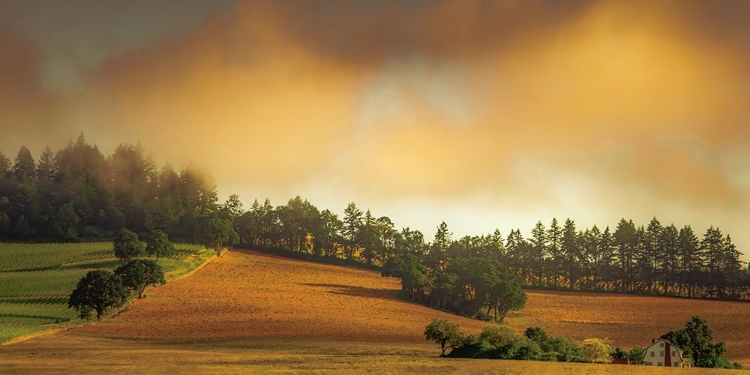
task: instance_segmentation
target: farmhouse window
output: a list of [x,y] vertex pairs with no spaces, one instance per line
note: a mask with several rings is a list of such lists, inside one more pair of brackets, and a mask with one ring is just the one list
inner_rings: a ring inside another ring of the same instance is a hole
[[663,357],[664,355],[664,351],[660,351],[660,356]]
[[664,347],[664,343],[660,343],[660,348],[663,348]]
[[655,352],[653,351],[651,351],[650,354],[651,357],[654,357],[655,356]]

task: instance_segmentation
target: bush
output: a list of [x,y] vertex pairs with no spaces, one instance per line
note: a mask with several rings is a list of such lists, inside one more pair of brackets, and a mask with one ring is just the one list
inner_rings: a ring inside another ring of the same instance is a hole
[[[441,344],[442,356],[461,358],[474,358],[552,361],[610,363],[612,359],[612,342],[607,339],[586,339],[582,347],[571,338],[562,336],[549,337],[545,331],[539,327],[527,328],[523,335],[518,335],[508,327],[496,325],[485,327],[479,336],[464,336],[458,329],[458,325],[448,327],[449,322],[437,319],[427,326],[425,334],[428,335],[428,330],[434,333],[427,337]],[[614,352],[624,356],[625,352],[615,347]],[[635,347],[642,355],[644,348]],[[452,350],[446,355],[445,351],[449,346]]]
[[586,362],[599,363],[611,363],[613,358],[611,354],[613,350],[612,347],[612,342],[608,339],[590,338],[583,341],[582,351]]
[[613,359],[619,359],[628,358],[628,353],[621,348],[622,347],[616,346],[610,354]]
[[581,362],[585,361],[582,350],[570,337],[558,336],[548,339],[545,343],[541,345],[543,350],[555,355],[557,362]]
[[645,353],[646,352],[646,348],[637,345],[632,348],[627,357],[629,360],[633,361],[637,364],[642,364]]

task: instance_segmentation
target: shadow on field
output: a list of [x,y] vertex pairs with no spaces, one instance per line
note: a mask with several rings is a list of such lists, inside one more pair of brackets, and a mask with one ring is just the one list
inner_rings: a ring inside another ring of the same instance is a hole
[[398,291],[392,289],[378,288],[369,288],[354,286],[337,284],[317,283],[304,283],[300,285],[333,289],[328,291],[328,293],[350,296],[391,300],[397,298]]

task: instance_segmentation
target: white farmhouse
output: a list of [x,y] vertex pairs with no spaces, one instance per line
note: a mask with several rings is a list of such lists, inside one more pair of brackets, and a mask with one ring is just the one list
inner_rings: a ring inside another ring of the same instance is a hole
[[689,364],[683,359],[681,350],[677,347],[673,345],[668,341],[663,339],[652,340],[652,344],[645,351],[643,360],[643,364],[649,366],[683,367],[689,366]]

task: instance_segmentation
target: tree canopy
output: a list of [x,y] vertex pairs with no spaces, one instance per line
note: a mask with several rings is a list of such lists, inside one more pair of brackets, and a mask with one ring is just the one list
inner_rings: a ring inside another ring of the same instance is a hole
[[155,261],[137,259],[129,262],[117,268],[113,273],[120,278],[123,286],[131,291],[135,292],[138,298],[142,298],[145,288],[150,285],[156,285],[165,284],[166,282],[162,268]]
[[447,349],[456,347],[461,342],[462,336],[459,330],[459,326],[457,323],[448,321],[443,319],[434,319],[431,323],[426,326],[424,334],[427,340],[433,341],[441,346],[441,357],[445,357]]
[[660,337],[669,341],[680,348],[684,351],[684,356],[688,357],[696,367],[723,368],[728,368],[739,367],[738,364],[731,364],[725,357],[726,347],[724,342],[714,343],[713,332],[707,321],[699,316],[694,316],[686,325],[684,329],[668,332]]
[[70,295],[68,307],[76,309],[82,318],[88,318],[92,309],[96,311],[98,321],[101,316],[108,308],[118,306],[122,304],[126,298],[127,294],[119,277],[111,272],[103,270],[95,270],[87,273],[78,283],[75,289]]
[[[732,238],[713,225],[700,233],[689,225],[678,226],[655,219],[639,224],[624,218],[612,226],[579,227],[573,219],[541,221],[529,226],[530,236],[523,236],[521,228],[509,228],[504,237],[499,230],[484,234],[455,237],[444,220],[439,223],[433,237],[408,227],[398,228],[390,218],[351,202],[338,213],[316,207],[312,202],[297,196],[275,207],[267,198],[246,208],[234,193],[221,205],[213,179],[192,164],[178,170],[168,163],[157,167],[140,145],[122,144],[106,156],[82,134],[61,150],[43,149],[37,160],[26,146],[14,153],[0,154],[0,241],[89,241],[114,239],[123,227],[142,235],[147,242],[161,230],[171,240],[197,241],[215,250],[237,242],[242,246],[345,259],[348,263],[384,269],[384,274],[401,277],[403,290],[415,301],[467,315],[490,315],[501,321],[505,308],[499,303],[516,300],[519,304],[510,304],[510,311],[521,306],[521,293],[509,294],[502,300],[490,298],[504,291],[516,291],[515,286],[666,295],[723,299],[747,299],[750,295],[750,272]],[[147,251],[158,258],[168,256],[154,243],[149,243]],[[465,262],[474,262],[482,272],[465,272],[462,267]],[[512,278],[489,262],[493,260],[507,269]],[[462,288],[481,291],[476,298]]]
[[219,257],[225,245],[232,245],[239,242],[239,237],[233,227],[231,220],[212,215],[200,221],[196,227],[195,232],[195,240],[202,245],[215,250]]
[[115,256],[122,260],[125,265],[134,258],[143,255],[144,247],[137,234],[127,229],[122,229],[118,234],[114,241],[114,250]]
[[167,257],[171,256],[174,252],[174,247],[170,242],[167,234],[160,230],[151,230],[146,237],[146,254],[150,256],[155,256],[157,261],[158,261],[160,257]]

